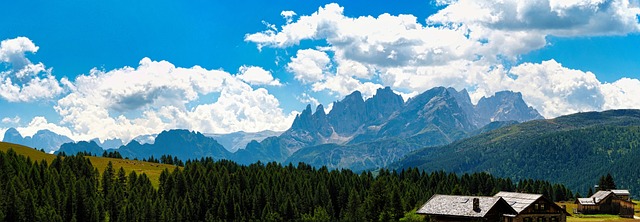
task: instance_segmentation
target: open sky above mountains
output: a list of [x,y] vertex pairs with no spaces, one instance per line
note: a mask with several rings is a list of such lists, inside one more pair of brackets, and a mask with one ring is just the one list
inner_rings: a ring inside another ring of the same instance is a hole
[[225,133],[237,131],[286,130],[304,105],[330,104],[357,89],[368,98],[380,87],[390,86],[405,99],[436,86],[466,88],[474,101],[502,90],[522,91],[524,100],[547,118],[576,112],[620,108],[640,108],[640,5],[637,0],[503,1],[468,0],[406,1],[346,1],[342,2],[274,1],[217,2],[213,1],[13,1],[4,3],[0,10],[0,134],[10,127],[16,127],[26,137],[42,128],[77,139],[118,138],[129,140],[138,135],[157,133],[165,129],[184,128],[209,133]]

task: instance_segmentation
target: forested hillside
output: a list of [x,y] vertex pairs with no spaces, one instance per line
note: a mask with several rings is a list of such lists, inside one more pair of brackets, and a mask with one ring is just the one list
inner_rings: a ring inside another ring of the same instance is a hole
[[495,176],[514,178],[539,178],[565,184],[570,188],[584,194],[596,183],[596,179],[609,173],[616,179],[619,188],[630,189],[635,198],[640,196],[640,149],[640,110],[614,110],[603,112],[580,113],[548,120],[538,120],[506,127],[440,147],[423,149],[407,156],[404,160],[392,165],[393,168],[417,167],[426,171],[439,170],[459,173],[488,172]]
[[228,161],[214,162],[211,158],[186,162],[184,169],[165,170],[160,176],[158,189],[154,188],[146,175],[133,172],[127,175],[124,169],[114,169],[110,163],[103,172],[99,172],[85,156],[56,157],[49,165],[45,160],[36,162],[9,149],[7,153],[0,151],[0,221],[254,221],[289,221],[293,220],[312,221],[396,221],[423,203],[434,194],[460,194],[491,195],[501,190],[542,193],[554,200],[563,200],[572,197],[572,193],[563,186],[542,181],[525,180],[515,183],[509,179],[496,178],[485,173],[457,175],[442,172],[424,173],[412,168],[398,173],[382,170],[375,176],[370,173],[356,174],[349,170],[329,171],[325,167],[317,169],[305,164],[283,166],[276,163],[260,163],[244,166]]

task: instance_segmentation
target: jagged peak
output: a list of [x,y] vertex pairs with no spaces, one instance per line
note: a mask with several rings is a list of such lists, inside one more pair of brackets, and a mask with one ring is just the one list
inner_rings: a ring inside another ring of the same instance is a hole
[[326,115],[325,110],[324,112],[324,108],[322,104],[319,104],[316,108],[315,114],[313,115]]
[[391,88],[392,87],[387,86],[383,88],[378,88],[376,91],[376,95],[385,94],[391,93],[395,94]]
[[353,98],[357,99],[358,98],[362,99],[362,95],[360,91],[356,90],[354,91],[350,94],[345,97],[344,100],[347,100],[349,98]]

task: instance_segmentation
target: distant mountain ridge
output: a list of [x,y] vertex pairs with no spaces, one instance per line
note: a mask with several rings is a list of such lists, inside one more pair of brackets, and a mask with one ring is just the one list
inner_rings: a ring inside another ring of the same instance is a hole
[[6,131],[4,136],[3,141],[22,145],[35,148],[36,149],[44,149],[46,153],[50,153],[58,150],[62,144],[72,142],[74,141],[68,137],[57,134],[49,130],[40,130],[36,132],[33,136],[29,136],[23,137],[15,128],[11,128]]
[[[543,118],[536,110],[526,105],[521,94],[507,91],[498,93],[494,96],[480,99],[477,105],[473,105],[466,90],[458,91],[452,88],[436,87],[405,101],[389,87],[377,89],[375,95],[365,100],[359,91],[355,91],[339,101],[334,102],[331,111],[326,114],[323,105],[318,105],[313,113],[310,104],[299,114],[295,118],[290,128],[282,133],[267,132],[263,134],[207,135],[186,130],[169,130],[156,135],[139,136],[126,145],[119,146],[118,150],[124,157],[137,158],[147,158],[151,156],[171,155],[183,159],[190,159],[208,156],[218,159],[229,159],[244,164],[274,161],[284,163],[306,162],[318,167],[326,165],[331,168],[346,168],[361,170],[383,167],[397,160],[413,150],[428,146],[443,145],[476,134],[480,131],[502,126],[501,124],[493,124],[483,128],[493,121],[524,121]],[[82,146],[93,149],[96,145],[101,146],[99,141],[93,143],[71,144],[64,148],[73,151],[81,150],[76,146]],[[103,145],[108,143],[117,145],[117,141],[105,141]],[[246,144],[243,149],[237,144]]]
[[266,131],[254,132],[242,132],[242,131],[225,134],[216,134],[210,133],[212,134],[204,133],[205,136],[213,138],[230,152],[236,152],[237,150],[246,148],[247,144],[254,140],[261,141],[266,138],[274,136],[278,136],[283,132],[279,132],[267,130]]
[[441,170],[457,173],[486,172],[496,176],[516,178],[543,178],[555,182],[562,183],[584,195],[600,176],[611,173],[615,179],[618,188],[630,189],[635,197],[640,197],[640,163],[640,127],[640,110],[609,110],[611,111],[578,113],[546,120],[537,120],[516,124],[512,124],[443,146],[424,148],[414,152],[388,167],[398,170],[411,167],[416,167],[428,171]]
[[[387,87],[379,89],[373,97],[364,100],[360,92],[356,91],[341,100],[334,103],[333,108],[327,115],[324,111],[323,106],[319,105],[313,114],[309,105],[295,118],[291,128],[278,137],[268,138],[259,143],[250,143],[246,149],[238,151],[242,157],[236,160],[242,163],[251,163],[256,161],[301,162],[311,163],[315,166],[325,165],[334,168],[367,169],[381,167],[396,160],[412,150],[423,147],[447,144],[464,137],[488,124],[489,120],[504,121],[524,121],[543,118],[536,110],[526,105],[520,94],[506,91],[498,93],[495,96],[481,99],[477,105],[473,105],[466,90],[458,91],[452,88],[437,87],[427,91],[404,102],[400,96]],[[395,147],[380,147],[391,145]]]

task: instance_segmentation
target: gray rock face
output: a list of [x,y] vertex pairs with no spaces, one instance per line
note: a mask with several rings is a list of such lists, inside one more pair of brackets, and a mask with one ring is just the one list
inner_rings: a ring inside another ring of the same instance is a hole
[[494,96],[487,98],[484,97],[480,99],[476,107],[476,112],[481,124],[484,125],[494,121],[507,121],[514,120],[519,122],[523,122],[536,119],[544,119],[533,107],[528,106],[522,98],[522,94],[509,91],[503,91],[501,92],[497,92]]
[[[488,128],[482,128],[493,121],[515,121],[520,122],[543,118],[535,109],[527,106],[520,93],[505,91],[488,98],[483,98],[477,105],[473,104],[466,90],[458,91],[452,88],[436,87],[404,102],[401,97],[388,88],[378,90],[376,95],[362,103],[359,92],[354,92],[341,101],[334,103],[334,109],[327,116],[332,129],[343,139],[342,141],[322,139],[315,133],[315,129],[296,126],[296,135],[291,135],[285,140],[296,140],[296,136],[304,135],[304,141],[310,141],[302,145],[288,158],[286,162],[306,162],[318,166],[324,165],[335,168],[365,169],[381,167],[418,148],[447,144],[477,133],[481,129],[487,130],[502,125],[498,124]],[[314,122],[311,117],[307,122]]]

